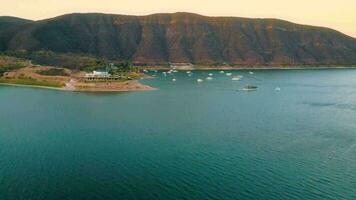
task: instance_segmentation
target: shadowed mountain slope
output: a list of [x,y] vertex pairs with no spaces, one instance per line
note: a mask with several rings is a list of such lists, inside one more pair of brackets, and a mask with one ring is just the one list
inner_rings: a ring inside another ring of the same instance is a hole
[[0,17],[0,51],[3,51],[7,49],[7,44],[12,38],[16,33],[20,31],[18,28],[26,24],[31,23],[31,22],[32,21],[28,20],[14,17],[2,16],[4,17]]
[[0,39],[1,43],[0,50],[8,50],[12,51],[25,50],[31,51],[48,50],[60,53],[74,53],[87,54],[117,60],[130,60],[137,63],[156,64],[164,64],[168,62],[188,62],[206,65],[214,64],[267,65],[320,64],[326,65],[341,64],[356,64],[356,39],[331,29],[296,24],[281,20],[273,19],[254,19],[230,17],[207,17],[189,13],[157,14],[146,16],[132,16],[101,14],[71,14],[45,20],[33,22],[22,20],[18,22],[14,20],[16,25],[4,25],[0,17]]

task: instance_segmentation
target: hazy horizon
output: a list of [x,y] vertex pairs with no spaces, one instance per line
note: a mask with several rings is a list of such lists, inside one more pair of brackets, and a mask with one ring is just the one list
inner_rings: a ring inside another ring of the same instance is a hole
[[356,1],[350,0],[328,0],[324,1],[320,0],[309,1],[303,0],[288,2],[281,0],[273,0],[266,2],[261,2],[257,0],[223,0],[211,2],[206,2],[202,0],[191,1],[187,0],[182,0],[178,2],[172,1],[150,0],[146,1],[136,0],[105,0],[100,2],[92,0],[78,0],[74,1],[64,0],[18,0],[15,2],[8,0],[0,0],[2,6],[0,16],[11,16],[33,20],[39,20],[72,13],[101,13],[112,14],[135,15],[146,15],[162,13],[188,12],[208,16],[222,16],[256,18],[276,18],[289,21],[296,23],[317,26],[328,27],[336,30],[356,38],[356,13],[353,11],[356,6]]

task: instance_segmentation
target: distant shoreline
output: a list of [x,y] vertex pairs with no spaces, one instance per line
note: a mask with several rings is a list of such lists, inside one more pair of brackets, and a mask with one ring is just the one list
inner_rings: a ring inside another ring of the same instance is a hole
[[[95,93],[106,92],[126,92],[149,91],[157,89],[143,84],[136,80],[132,80],[130,81],[123,82],[114,87],[109,87],[106,85],[98,85],[100,86],[95,85],[91,87],[85,86],[77,87],[74,89],[69,89],[65,87],[53,87],[49,86],[41,85],[21,84],[13,83],[0,82],[0,85],[7,86],[34,88],[48,89],[60,91],[81,92],[91,92]],[[223,70],[230,71],[239,70],[326,70],[349,69],[356,69],[356,66],[336,66],[332,67],[328,66],[312,67],[301,66],[291,67],[248,67],[244,66],[238,67],[216,67],[196,66],[198,67],[186,68],[176,68],[177,70],[182,71],[196,71]],[[156,70],[163,71],[173,69],[169,67],[155,66],[149,67],[142,67],[142,69],[151,70]],[[150,78],[149,76],[145,78]]]
[[[227,66],[216,67],[196,66],[197,67],[187,68],[181,68],[177,67],[176,69],[182,71],[197,71],[202,70],[200,71],[217,70],[320,70],[318,69],[323,70],[328,69],[332,70],[339,69],[356,69],[356,66],[332,66],[334,67],[328,66],[312,67],[302,66],[290,67],[292,66],[286,67],[248,67],[244,66],[238,67],[225,67]],[[143,69],[150,70],[166,70],[173,69],[170,67],[155,66],[152,66],[148,67],[143,67]]]

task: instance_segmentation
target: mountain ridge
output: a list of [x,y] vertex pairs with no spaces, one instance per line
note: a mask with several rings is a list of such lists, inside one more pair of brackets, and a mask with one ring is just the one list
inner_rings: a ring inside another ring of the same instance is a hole
[[[179,12],[177,13],[160,13],[142,16],[108,14],[96,13],[73,13],[47,19],[35,21],[25,20],[6,28],[6,30],[0,29],[0,51],[38,51],[45,50],[60,53],[72,53],[85,54],[113,60],[129,60],[135,63],[158,65],[170,62],[183,62],[204,65],[222,64],[237,65],[305,65],[314,64],[329,65],[356,64],[356,39],[340,32],[329,28],[298,24],[282,20],[271,18],[212,17],[191,13]],[[0,18],[0,28],[2,23]]]
[[71,13],[60,15],[53,17],[43,19],[35,20],[28,19],[14,16],[0,16],[0,21],[1,23],[1,18],[11,18],[24,21],[32,22],[36,22],[45,21],[57,18],[82,15],[108,15],[126,17],[146,17],[164,15],[180,15],[178,14],[186,15],[190,15],[203,17],[210,18],[233,19],[237,19],[258,20],[270,20],[281,21],[297,25],[307,26],[317,28],[323,28],[332,30],[349,37],[356,39],[356,37],[347,34],[335,29],[329,27],[323,26],[312,25],[308,24],[298,23],[278,18],[262,17],[258,17],[254,18],[250,17],[225,16],[212,16],[204,15],[196,13],[184,12],[174,12],[172,13],[166,12],[149,14],[145,15],[140,15],[118,14],[114,14],[99,12],[75,12]]

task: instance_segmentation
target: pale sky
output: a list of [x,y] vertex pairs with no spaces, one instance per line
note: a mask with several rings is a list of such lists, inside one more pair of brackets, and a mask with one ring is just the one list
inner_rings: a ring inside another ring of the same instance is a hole
[[76,12],[86,13],[87,12],[97,12],[119,14],[140,15],[144,15],[156,13],[187,12],[191,12],[211,16],[230,16],[260,18],[279,18],[298,23],[329,27],[350,35],[356,38],[356,0],[218,0],[214,1],[210,0],[0,0],[0,15],[15,16],[35,20],[53,17],[64,14]]

